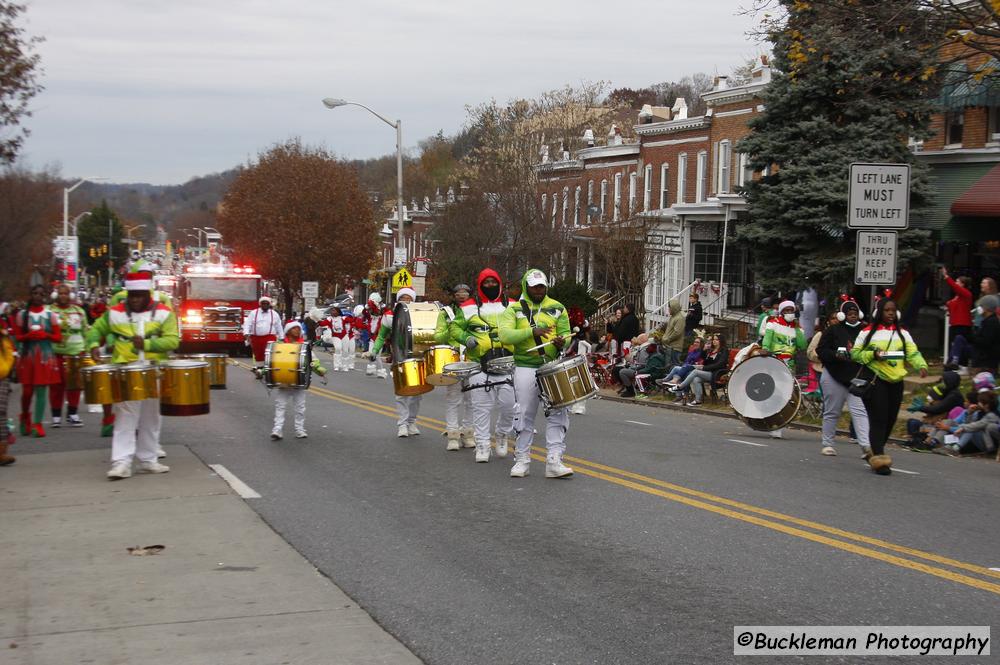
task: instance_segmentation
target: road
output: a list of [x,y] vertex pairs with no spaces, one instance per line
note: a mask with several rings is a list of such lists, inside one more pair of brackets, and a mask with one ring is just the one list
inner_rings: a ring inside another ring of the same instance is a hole
[[[821,457],[818,433],[787,430],[785,440],[773,440],[733,420],[598,400],[590,403],[587,415],[572,416],[566,462],[577,471],[571,480],[544,479],[544,450],[538,447],[529,478],[509,478],[510,459],[475,465],[472,451],[445,452],[443,390],[424,396],[419,437],[396,439],[390,385],[360,372],[329,374],[329,386],[316,385],[308,396],[307,440],[269,441],[272,401],[248,371],[232,366],[226,391],[213,391],[211,416],[165,419],[163,443],[185,443],[207,464],[220,464],[262,496],[247,501],[281,535],[425,662],[437,665],[536,663],[733,663],[733,625],[985,625],[1000,615],[1000,537],[996,530],[1000,464],[899,451],[893,476],[874,476],[846,440],[837,457]],[[63,429],[46,441],[48,449],[104,446],[90,424],[72,437]],[[856,662],[812,657],[801,662]]]

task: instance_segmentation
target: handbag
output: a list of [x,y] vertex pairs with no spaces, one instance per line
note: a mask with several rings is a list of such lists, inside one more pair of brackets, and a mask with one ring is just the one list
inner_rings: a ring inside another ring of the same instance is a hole
[[[877,377],[874,371],[869,368],[865,365],[861,365],[857,374],[851,381],[848,387],[848,392],[853,395],[863,399],[868,395],[874,384]],[[894,328],[888,344],[891,345],[892,339],[895,335],[896,329]],[[905,346],[905,337],[904,339],[904,348]],[[865,348],[868,346],[866,342]]]

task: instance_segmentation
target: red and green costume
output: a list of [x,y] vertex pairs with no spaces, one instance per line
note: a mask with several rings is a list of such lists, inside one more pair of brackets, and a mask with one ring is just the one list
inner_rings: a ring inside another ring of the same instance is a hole
[[[41,304],[18,312],[14,324],[15,337],[20,347],[20,354],[17,367],[18,376],[22,386],[21,432],[26,435],[30,432],[39,437],[46,436],[41,423],[44,416],[48,393],[48,387],[61,381],[59,363],[52,345],[61,341],[62,337],[57,317]],[[34,408],[31,412],[31,397],[35,397]]]

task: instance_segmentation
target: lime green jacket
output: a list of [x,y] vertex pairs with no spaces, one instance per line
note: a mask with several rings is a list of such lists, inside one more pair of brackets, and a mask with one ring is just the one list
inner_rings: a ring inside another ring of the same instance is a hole
[[462,310],[455,305],[444,305],[439,312],[434,335],[435,344],[457,347],[464,344],[464,340],[456,334],[464,325],[462,318]]
[[154,303],[151,309],[140,313],[130,313],[127,309],[127,303],[121,302],[108,309],[103,316],[96,320],[87,335],[87,349],[98,348],[105,337],[112,346],[112,362],[117,364],[134,362],[140,358],[133,346],[132,337],[138,335],[141,326],[144,341],[144,353],[147,360],[162,361],[168,359],[168,353],[178,347],[180,341],[176,316],[171,308],[159,302]]
[[64,309],[57,304],[53,304],[48,308],[57,316],[61,332],[61,340],[52,344],[53,351],[57,354],[76,356],[84,352],[86,348],[86,337],[89,327],[85,311],[77,305],[69,305]]
[[[860,332],[851,350],[851,359],[868,367],[880,378],[887,382],[897,383],[903,380],[907,374],[906,364],[918,370],[927,368],[927,364],[909,333],[901,328],[894,329],[879,324],[868,339],[872,326],[868,326]],[[876,360],[875,355],[876,350],[884,352],[889,351],[904,352],[904,358]]]
[[556,358],[560,352],[553,344],[547,344],[538,350],[526,351],[537,344],[532,333],[532,327],[529,317],[525,313],[523,303],[527,303],[527,308],[536,327],[549,327],[553,330],[541,339],[546,343],[558,336],[565,336],[566,341],[571,330],[566,308],[559,302],[547,296],[539,304],[531,301],[525,288],[521,300],[508,306],[501,316],[499,323],[499,339],[501,343],[514,349],[515,366],[536,368]]

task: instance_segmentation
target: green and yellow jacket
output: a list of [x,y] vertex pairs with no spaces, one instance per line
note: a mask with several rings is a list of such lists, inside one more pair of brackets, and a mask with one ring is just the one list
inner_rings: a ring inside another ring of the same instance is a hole
[[101,346],[101,340],[107,338],[107,343],[112,345],[112,362],[118,364],[134,362],[139,359],[138,352],[133,348],[132,337],[139,334],[140,326],[143,332],[145,356],[147,360],[158,361],[167,360],[169,352],[177,348],[180,342],[176,316],[171,308],[154,300],[150,309],[140,313],[128,312],[126,302],[119,303],[108,309],[91,327],[87,335],[87,350]]
[[532,334],[532,327],[549,327],[553,330],[542,338],[541,342],[548,342],[559,336],[563,336],[568,341],[571,329],[566,308],[559,302],[547,296],[539,303],[535,303],[530,299],[524,278],[522,278],[522,295],[520,301],[509,305],[500,317],[499,334],[500,343],[513,347],[516,366],[537,368],[559,356],[559,351],[553,344],[547,344],[540,349],[528,352],[528,349],[538,344]]

